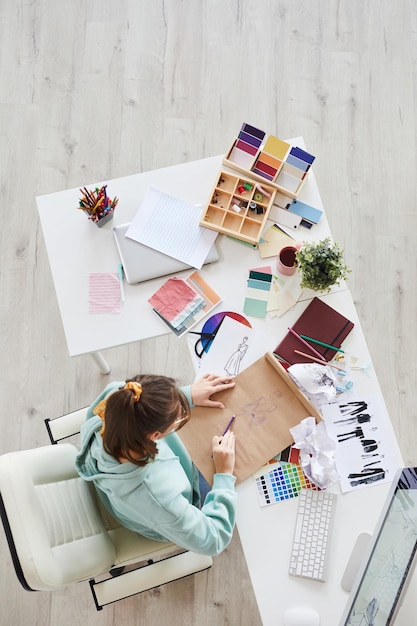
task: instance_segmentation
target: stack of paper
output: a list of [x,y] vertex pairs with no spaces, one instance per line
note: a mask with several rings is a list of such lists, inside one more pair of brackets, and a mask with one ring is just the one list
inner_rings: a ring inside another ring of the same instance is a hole
[[200,269],[204,263],[213,244],[218,234],[217,232],[199,226],[201,214],[201,207],[198,207],[151,187],[147,191],[145,196],[131,224],[126,233],[127,237],[174,258],[186,264]]
[[258,247],[261,258],[277,257],[281,249],[286,246],[294,246],[296,242],[276,224],[270,226],[263,235]]

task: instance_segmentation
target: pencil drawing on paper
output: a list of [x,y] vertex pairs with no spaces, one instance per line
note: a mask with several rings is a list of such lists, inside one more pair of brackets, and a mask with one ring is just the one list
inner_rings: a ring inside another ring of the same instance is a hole
[[332,412],[327,411],[325,416],[327,425],[337,443],[339,452],[339,466],[343,481],[342,489],[346,490],[372,484],[387,479],[389,475],[389,467],[388,458],[386,454],[388,437],[384,431],[383,416],[381,406],[374,397],[372,396],[364,399],[351,400],[332,405]]
[[249,337],[245,336],[240,343],[237,348],[231,355],[228,359],[224,367],[225,372],[229,376],[236,376],[240,372],[240,368],[241,362],[245,355],[248,349],[249,345],[247,342]]
[[259,426],[267,420],[268,414],[273,413],[277,408],[277,401],[279,397],[283,397],[281,391],[275,391],[268,397],[262,396],[253,402],[248,403],[239,409],[239,416],[249,416],[249,425]]

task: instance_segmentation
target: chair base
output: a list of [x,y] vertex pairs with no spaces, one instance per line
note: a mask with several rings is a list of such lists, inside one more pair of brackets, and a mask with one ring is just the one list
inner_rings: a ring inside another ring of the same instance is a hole
[[202,571],[211,567],[213,562],[212,558],[191,552],[184,552],[144,566],[140,568],[97,582],[93,579],[89,581],[90,587],[97,610],[101,610],[105,606],[112,603],[151,589]]

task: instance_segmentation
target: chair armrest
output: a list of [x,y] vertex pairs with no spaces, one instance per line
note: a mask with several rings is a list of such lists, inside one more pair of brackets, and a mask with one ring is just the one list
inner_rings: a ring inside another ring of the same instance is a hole
[[86,414],[89,407],[85,407],[78,410],[53,419],[45,418],[45,425],[52,444],[56,444],[57,442],[77,434],[79,433],[81,427],[86,420]]
[[213,562],[213,558],[191,552],[186,552],[155,562],[150,561],[148,565],[127,572],[118,576],[96,582],[94,578],[90,580],[90,586],[97,610],[101,610],[106,605],[131,596],[202,571],[211,567]]

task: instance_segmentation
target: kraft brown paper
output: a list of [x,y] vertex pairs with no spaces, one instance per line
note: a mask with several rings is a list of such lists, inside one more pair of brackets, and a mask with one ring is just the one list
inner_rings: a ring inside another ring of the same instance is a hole
[[241,482],[280,452],[293,443],[289,429],[298,424],[306,417],[311,416],[315,417],[317,422],[321,421],[321,416],[297,386],[272,353],[268,353],[235,377],[235,388],[217,393],[214,397],[225,404],[225,409],[194,407],[190,421],[178,432],[193,461],[205,478],[211,485],[215,469],[212,457],[212,435],[222,435],[234,413],[236,417],[231,427],[236,437],[236,462],[234,474],[237,478],[237,483]]

